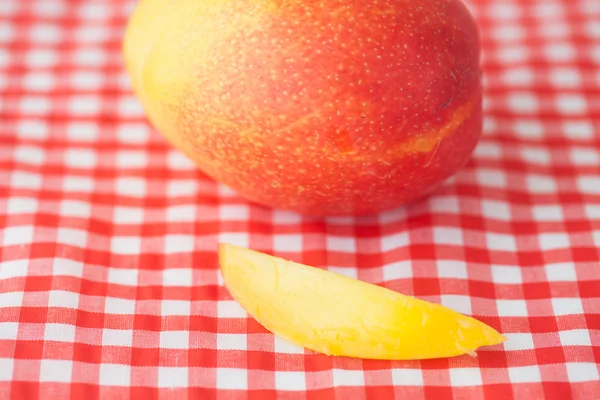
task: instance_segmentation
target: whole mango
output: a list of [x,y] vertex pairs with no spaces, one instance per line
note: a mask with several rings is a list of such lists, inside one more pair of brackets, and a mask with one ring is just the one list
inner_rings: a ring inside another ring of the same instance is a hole
[[461,0],[140,0],[129,22],[124,41],[125,63],[135,91],[153,125],[175,147],[192,159],[205,174],[228,186],[251,201],[275,208],[322,216],[370,214],[404,205],[426,195],[467,162],[480,136],[482,124],[480,49],[477,25]]

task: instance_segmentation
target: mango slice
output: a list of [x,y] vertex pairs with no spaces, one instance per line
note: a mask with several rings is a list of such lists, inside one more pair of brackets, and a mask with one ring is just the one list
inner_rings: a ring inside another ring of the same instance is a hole
[[219,244],[219,261],[224,282],[232,297],[255,319],[269,331],[294,344],[325,354],[369,359],[400,360],[442,358],[474,353],[479,347],[502,343],[506,338],[486,324],[442,306],[397,293],[391,290],[325,270],[289,261],[252,250],[228,244]]

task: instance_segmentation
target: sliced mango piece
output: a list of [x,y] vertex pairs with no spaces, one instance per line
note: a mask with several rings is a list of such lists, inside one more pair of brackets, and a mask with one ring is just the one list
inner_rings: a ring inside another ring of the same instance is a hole
[[219,261],[224,282],[232,296],[248,313],[269,331],[292,343],[320,353],[369,359],[400,360],[442,358],[474,353],[479,347],[502,343],[506,339],[493,328],[475,319],[463,315],[443,306],[400,294],[394,291],[328,271],[289,261],[252,250],[222,243],[219,248]]

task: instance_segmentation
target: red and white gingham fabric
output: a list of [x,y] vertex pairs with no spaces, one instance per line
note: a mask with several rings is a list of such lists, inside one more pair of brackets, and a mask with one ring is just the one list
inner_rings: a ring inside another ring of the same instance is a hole
[[[366,399],[600,399],[600,0],[470,0],[469,5],[481,26],[485,75],[485,133],[470,163],[428,199],[378,217],[314,219],[252,205],[200,173],[149,126],[125,76],[120,49],[124,27],[133,5],[132,1],[0,0],[0,399]],[[471,356],[419,362],[389,362],[327,357],[294,347],[269,334],[232,301],[219,278],[216,251],[219,240],[234,243],[342,273],[442,304],[480,319],[503,332],[509,341]]]

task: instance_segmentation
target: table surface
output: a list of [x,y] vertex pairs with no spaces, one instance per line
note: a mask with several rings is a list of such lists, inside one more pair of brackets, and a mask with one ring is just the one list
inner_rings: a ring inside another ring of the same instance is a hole
[[[170,148],[148,124],[125,76],[120,52],[123,30],[132,9],[133,1],[0,0],[0,399],[132,398],[155,399],[338,399],[387,398],[600,399],[600,0],[472,0],[468,3],[482,29],[485,100],[484,134],[470,163],[430,197],[411,206],[372,217],[314,219],[255,206],[201,174],[185,157]],[[216,251],[218,241],[227,241],[338,272],[454,308],[492,325],[509,337],[506,343],[479,351],[478,357],[402,362],[376,361],[329,357],[294,347],[268,333],[233,302],[219,277]]]

